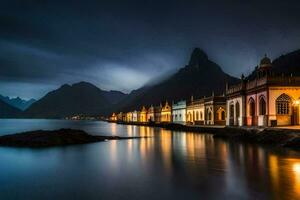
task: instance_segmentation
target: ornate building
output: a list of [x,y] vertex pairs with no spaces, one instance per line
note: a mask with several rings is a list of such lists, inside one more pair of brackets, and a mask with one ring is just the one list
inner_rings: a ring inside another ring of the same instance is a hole
[[111,121],[117,121],[117,116],[114,112],[110,118]]
[[132,122],[133,120],[132,119],[133,113],[131,112],[127,112],[126,115],[126,122]]
[[132,112],[132,121],[134,122],[138,122],[139,118],[139,112],[135,110],[135,111]]
[[227,101],[227,107],[228,113],[226,123],[228,125],[245,126],[243,125],[253,126],[299,125],[299,108],[300,86],[300,77],[295,77],[291,75],[275,74],[272,69],[272,64],[270,59],[266,55],[261,61],[254,77],[245,79],[242,75],[241,83],[233,86],[226,89]]
[[226,123],[226,97],[224,96],[216,96],[212,95],[211,97],[205,97],[201,99],[194,100],[192,96],[191,100],[187,106],[186,116],[187,124],[198,125],[225,125]]
[[200,99],[194,100],[193,96],[192,96],[190,101],[187,105],[186,110],[186,123],[194,125],[195,124],[200,125],[204,125],[204,99]]
[[117,114],[117,121],[126,121],[126,115],[123,113],[121,112]]
[[143,122],[143,123],[147,122],[147,110],[143,105],[141,112],[140,110],[139,118],[139,122]]
[[225,125],[226,123],[226,98],[223,94],[223,96],[214,96],[213,94],[213,96],[205,98],[204,99],[205,118],[205,125]]
[[172,114],[172,109],[170,105],[169,105],[167,101],[166,101],[165,105],[162,107],[161,112],[161,122],[171,122],[172,120],[172,116],[171,118]]
[[147,111],[147,122],[154,122],[155,120],[154,111],[154,107],[151,105]]
[[186,101],[180,101],[176,103],[173,103],[172,106],[172,113],[173,123],[181,124],[185,124],[186,122]]

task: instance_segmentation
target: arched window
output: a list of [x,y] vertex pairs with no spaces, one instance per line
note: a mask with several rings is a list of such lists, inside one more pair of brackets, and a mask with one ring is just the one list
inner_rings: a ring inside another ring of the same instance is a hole
[[199,112],[197,110],[196,115],[196,120],[199,120]]
[[200,119],[203,120],[203,114],[204,113],[200,112]]
[[262,97],[261,96],[259,103],[259,114],[261,115],[265,115],[266,113],[266,102],[264,98]]
[[230,104],[229,109],[229,114],[230,118],[232,118],[233,120],[234,116],[234,104]]
[[208,120],[211,120],[212,119],[212,115],[210,111],[209,110],[208,116]]
[[252,97],[251,99],[250,97],[249,104],[249,116],[253,116],[251,117],[255,116],[255,102]]
[[291,98],[286,94],[282,94],[277,98],[276,103],[276,108],[277,114],[282,115],[286,115],[290,114],[290,112]]
[[206,120],[209,120],[209,113],[210,115],[209,110],[207,107],[205,115]]
[[236,102],[235,106],[236,108],[236,118],[238,119],[240,116],[240,106],[239,102]]

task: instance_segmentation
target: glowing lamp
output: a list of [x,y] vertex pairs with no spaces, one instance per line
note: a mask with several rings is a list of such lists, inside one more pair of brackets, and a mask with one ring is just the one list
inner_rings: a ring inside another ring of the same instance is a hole
[[296,106],[300,105],[300,100],[299,99],[294,101],[294,105],[298,105]]

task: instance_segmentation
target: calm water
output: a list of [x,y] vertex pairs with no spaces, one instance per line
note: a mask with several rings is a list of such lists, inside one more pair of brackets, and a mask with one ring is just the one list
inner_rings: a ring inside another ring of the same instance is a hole
[[130,136],[136,135],[153,136],[149,139],[113,141],[83,145],[35,150],[23,148],[0,148],[0,199],[92,199],[230,199],[300,199],[300,152],[280,149],[275,149],[240,143],[232,143],[219,139],[213,139],[212,135],[180,132],[172,132],[157,128],[142,127],[119,125],[93,121],[32,120],[0,120],[0,135],[9,134],[17,132],[39,129],[55,129],[63,127],[79,128],[87,131],[92,134]]

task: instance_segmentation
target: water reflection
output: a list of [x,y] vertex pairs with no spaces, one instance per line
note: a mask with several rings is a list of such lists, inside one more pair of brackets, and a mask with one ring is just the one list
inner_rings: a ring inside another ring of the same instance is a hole
[[293,165],[293,169],[295,180],[295,191],[300,198],[300,161],[298,160],[297,159]]
[[[0,199],[20,199],[24,196],[28,199],[72,199],[76,193],[76,198],[109,199],[195,199],[199,198],[208,199],[300,199],[300,152],[281,149],[277,149],[248,144],[232,142],[214,138],[210,135],[170,131],[162,129],[138,126],[128,126],[98,122],[78,123],[65,122],[67,123],[47,121],[47,123],[34,123],[47,129],[60,123],[62,127],[74,127],[83,129],[94,134],[101,134],[127,136],[145,136],[150,137],[145,139],[113,141],[92,144],[42,150],[19,149],[9,148],[0,148]],[[17,130],[29,130],[28,120],[22,128],[22,122],[18,124]],[[0,121],[3,128],[0,132],[7,129],[13,123],[6,124]],[[41,189],[41,185],[45,188],[53,188],[50,195],[48,190]],[[12,198],[11,193],[20,195]]]

